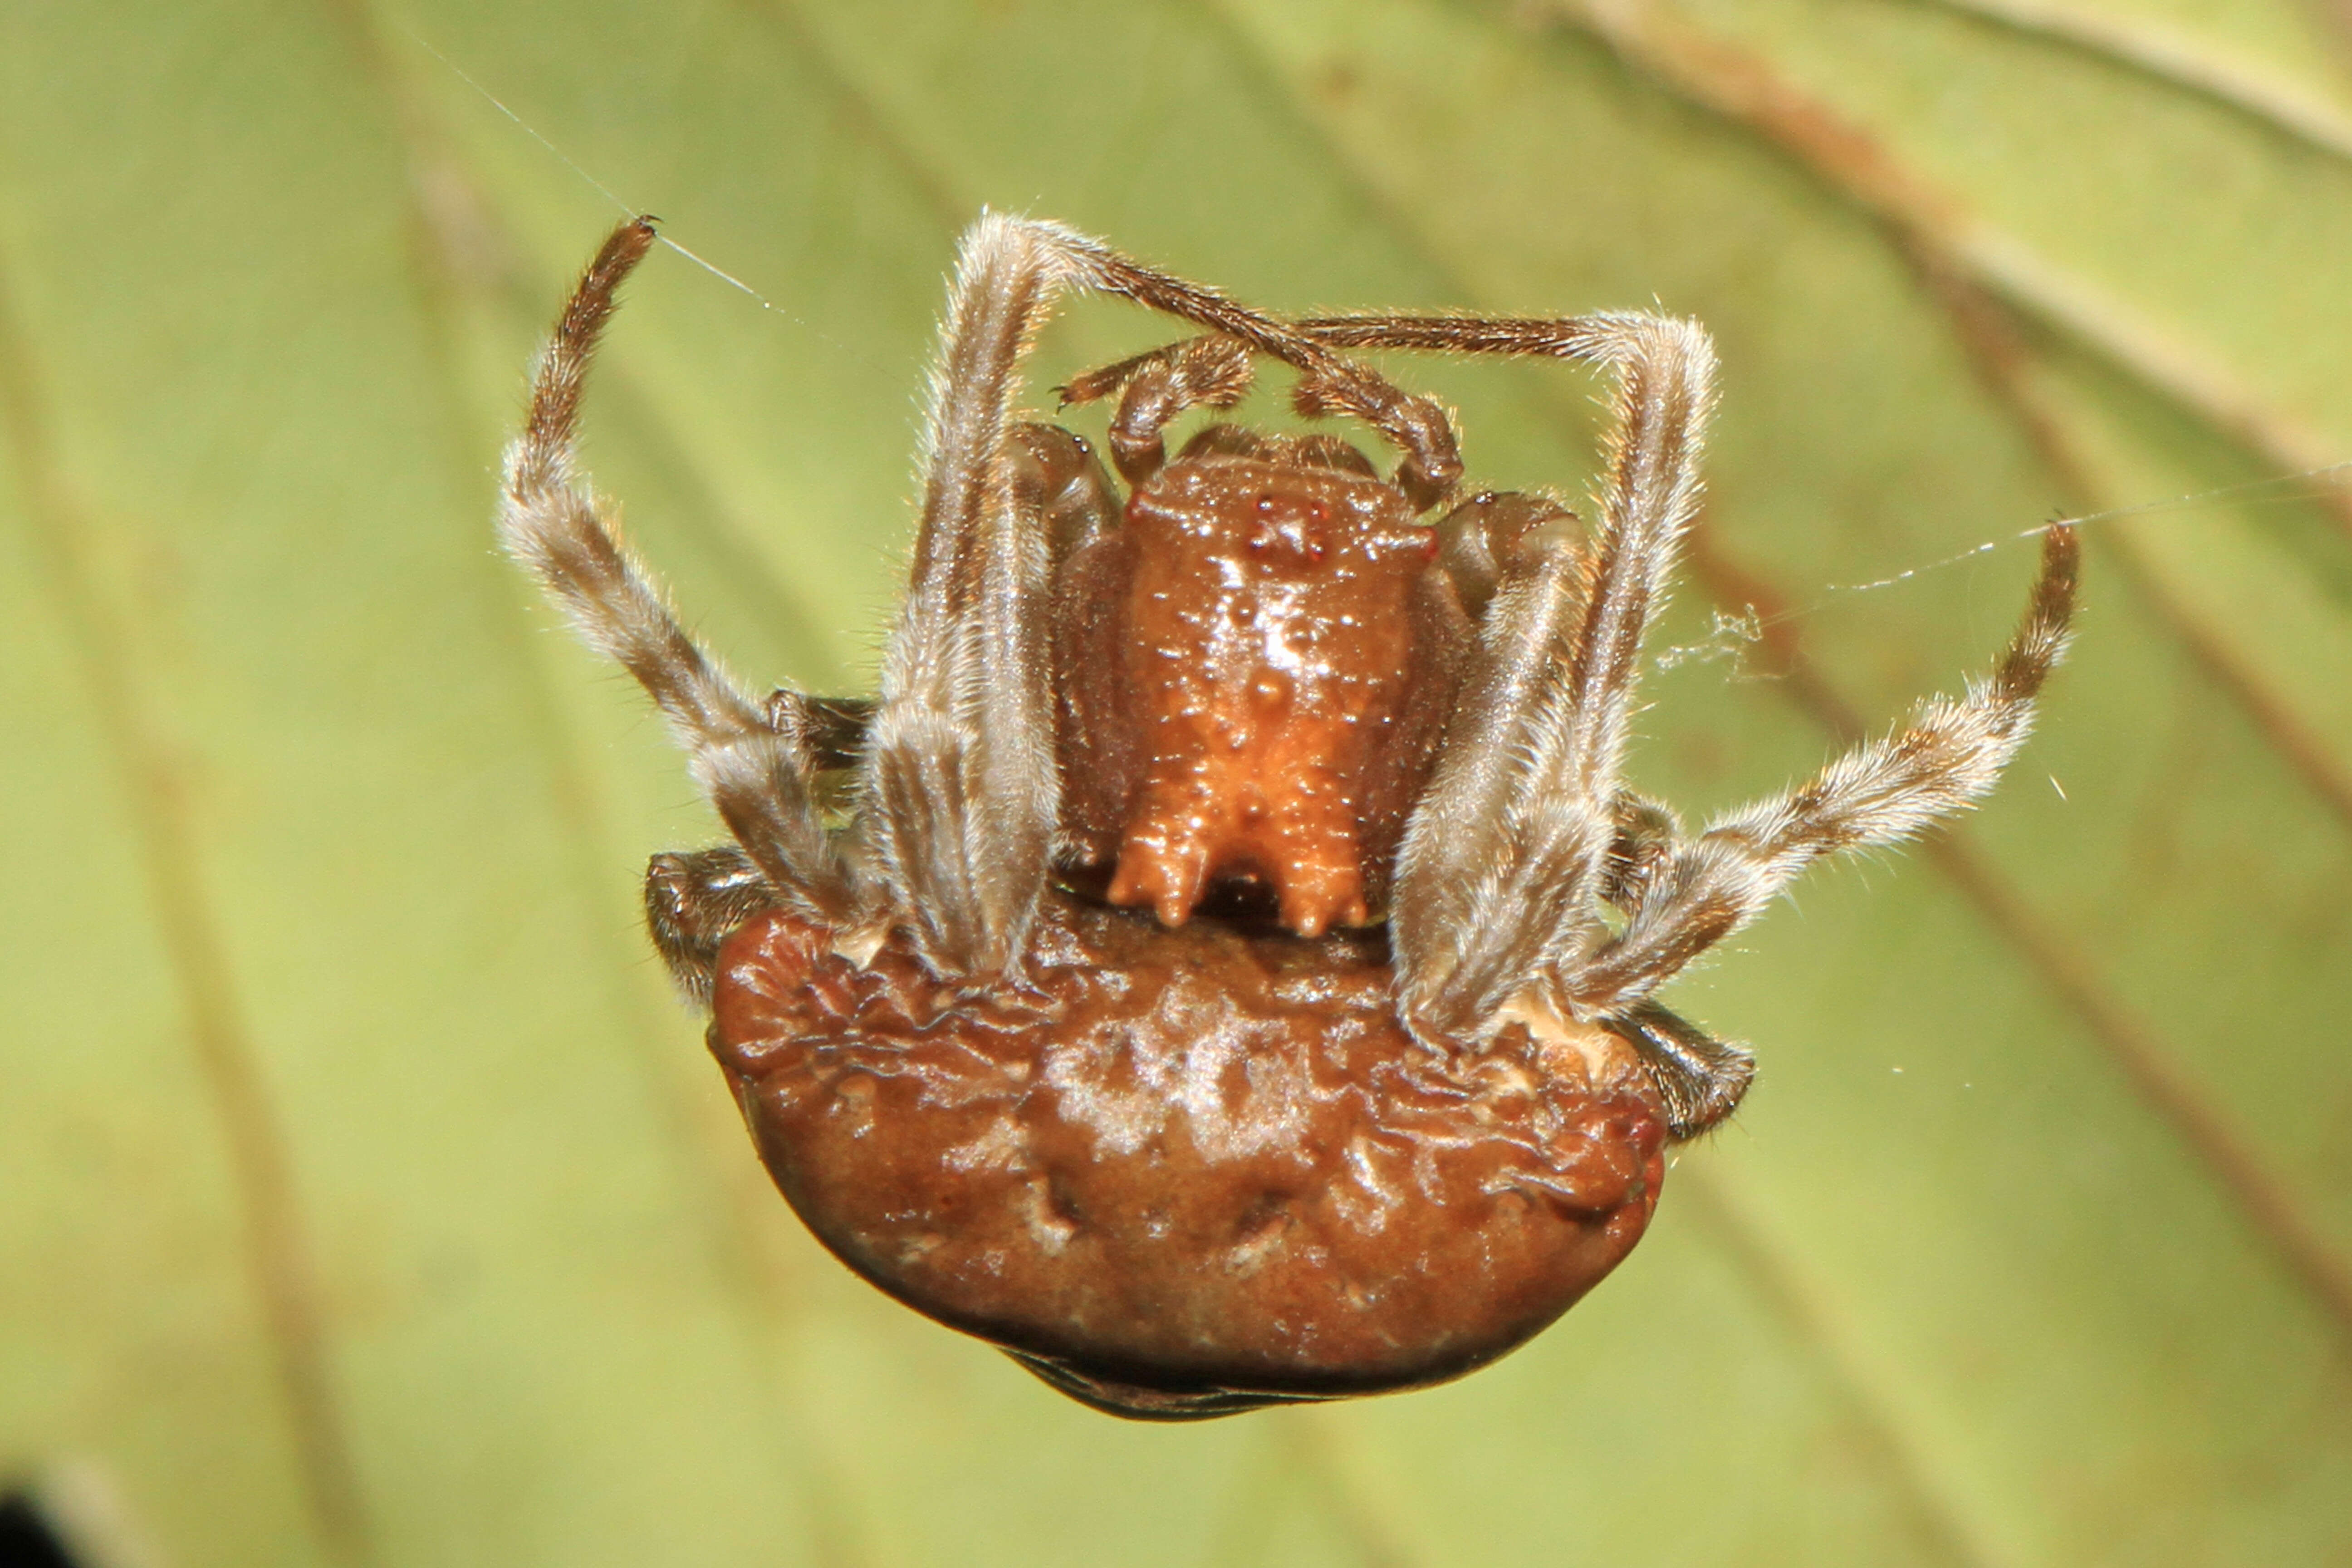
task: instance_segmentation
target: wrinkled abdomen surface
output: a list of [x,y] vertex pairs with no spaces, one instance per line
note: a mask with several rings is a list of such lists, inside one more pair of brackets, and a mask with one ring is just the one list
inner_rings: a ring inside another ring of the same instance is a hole
[[1614,1267],[1640,1237],[1659,1194],[1665,1131],[1649,1079],[1613,1037],[1536,1038],[1514,1024],[1483,1054],[1438,1052],[1413,1040],[1394,1022],[1381,939],[1248,936],[1207,921],[1180,931],[1055,894],[1042,910],[1025,988],[959,989],[932,979],[895,940],[863,966],[835,952],[831,931],[774,910],[753,919],[725,943],[710,1037],[774,1180],[812,1230],[851,1268],[923,1313],[1004,1347],[1068,1393],[1126,1415],[1171,1418],[1438,1382],[1490,1361],[1547,1325]]

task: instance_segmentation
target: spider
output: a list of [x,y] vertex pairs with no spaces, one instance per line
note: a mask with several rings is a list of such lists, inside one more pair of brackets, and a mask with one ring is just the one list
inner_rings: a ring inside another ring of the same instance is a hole
[[[1721,1124],[1751,1082],[1752,1057],[1662,1006],[1655,989],[1831,852],[1898,841],[1981,797],[2028,735],[2035,694],[2065,647],[2078,559],[2073,531],[2051,527],[2022,624],[1990,673],[1788,792],[1691,830],[1620,779],[1643,632],[1696,507],[1716,359],[1698,324],[1640,312],[1548,320],[1385,314],[1279,320],[1133,260],[1057,223],[985,214],[962,237],[930,394],[910,581],[871,701],[747,693],[683,629],[580,473],[575,439],[585,373],[621,284],[655,241],[652,219],[622,224],[588,268],[538,365],[524,430],[508,452],[499,525],[506,546],[664,711],[732,842],[653,858],[646,886],[652,938],[685,993],[711,1009],[709,1038],[776,1184],[817,1237],[851,1268],[922,1313],[992,1342],[1067,1394],[1117,1415],[1171,1420],[1435,1383],[1492,1361],[1556,1319],[1634,1247],[1658,1199],[1667,1146]],[[1546,496],[1479,491],[1444,510],[1463,470],[1450,417],[1350,355],[1360,349],[1588,360],[1614,377],[1612,423],[1590,525]],[[1107,444],[1126,495],[1078,436],[1014,418],[1021,360],[1052,302],[1067,289],[1118,295],[1187,322],[1193,335],[1076,379],[1064,403],[1113,399]],[[1210,424],[1171,458],[1164,433],[1186,411],[1239,402],[1260,356],[1290,365],[1302,414],[1353,417],[1398,453],[1388,477],[1349,441]]]

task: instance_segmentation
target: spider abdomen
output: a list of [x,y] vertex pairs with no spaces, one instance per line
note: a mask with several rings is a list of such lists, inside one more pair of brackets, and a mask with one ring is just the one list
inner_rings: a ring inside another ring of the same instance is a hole
[[730,937],[720,958],[712,1041],[776,1182],[819,1237],[860,1273],[927,1314],[999,1343],[1069,1391],[1131,1415],[1218,1415],[1251,1404],[1410,1386],[1461,1373],[1510,1349],[1549,1322],[1615,1266],[1640,1237],[1658,1194],[1666,1131],[1647,1076],[1614,1037],[1538,1041],[1516,1025],[1479,1056],[1429,1049],[1394,1022],[1381,939],[1249,937],[1214,921],[1172,932],[1141,918],[1055,896],[1041,911],[1025,988],[976,989],[939,982],[895,943],[862,967],[834,952],[829,931],[774,911]]

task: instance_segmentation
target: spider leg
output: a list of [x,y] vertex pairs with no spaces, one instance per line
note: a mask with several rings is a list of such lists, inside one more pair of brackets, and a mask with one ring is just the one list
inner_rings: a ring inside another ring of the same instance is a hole
[[1288,325],[1300,333],[1329,346],[1505,357],[1541,357],[1582,360],[1609,359],[1608,340],[1625,322],[1657,319],[1642,313],[1601,312],[1591,316],[1521,318],[1467,315],[1368,313],[1293,319]]
[[651,858],[643,889],[647,929],[676,984],[690,1002],[707,1007],[710,1001],[720,945],[726,937],[752,916],[777,905],[776,891],[759,868],[739,848],[729,844],[698,851],[659,853]]
[[876,704],[871,698],[819,698],[780,688],[766,700],[772,723],[780,730],[797,729],[803,739],[811,768],[821,771],[837,771],[854,768],[863,752],[866,733]]
[[[1364,420],[1397,447],[1403,458],[1394,479],[1418,508],[1426,509],[1447,496],[1462,472],[1457,439],[1449,416],[1434,403],[1402,391],[1369,366],[1335,352],[1330,340],[1235,303],[1216,290],[1141,265],[1057,224],[999,218],[982,222],[1018,223],[1057,248],[1076,284],[1094,291],[1117,295],[1240,342],[1299,372],[1299,393],[1313,411],[1348,415]],[[1122,363],[1132,365],[1182,348],[1171,345]]]
[[1123,508],[1119,494],[1087,442],[1069,431],[1045,424],[1025,424],[1014,427],[1010,453],[1013,493],[1020,507],[1042,520],[1046,534],[1049,557],[1056,569],[1087,547],[1117,533]]
[[[2032,722],[2032,697],[2063,651],[2078,562],[2078,543],[2063,525],[2046,534],[2042,572],[2023,625],[1991,678],[1960,701],[1938,700],[1921,709],[1906,732],[1842,757],[1803,788],[1720,819],[1695,840],[1682,840],[1670,813],[1630,795],[1620,797],[1618,838],[1610,851],[1598,893],[1631,915],[1626,931],[1562,972],[1564,998],[1580,1012],[1628,1020],[1656,984],[1756,913],[1810,862],[1840,849],[1897,841],[1982,796],[2024,739]],[[1458,316],[1361,315],[1300,320],[1296,328],[1334,346],[1534,357],[1590,358],[1591,321]]]
[[[697,851],[656,853],[648,863],[643,891],[648,933],[681,993],[698,1007],[709,1005],[720,942],[745,921],[780,902],[775,888],[757,864],[736,845],[721,845]],[[856,766],[862,756],[874,703],[867,698],[821,698],[779,689],[766,701],[772,721],[780,731],[800,735],[811,772],[840,773]]]
[[1734,1112],[1754,1079],[1753,1055],[1741,1046],[1719,1041],[1654,1001],[1646,1001],[1608,1022],[1607,1027],[1632,1045],[1645,1065],[1664,1105],[1669,1133],[1677,1142],[1693,1138],[1719,1125]]
[[[1402,1012],[1416,1028],[1443,1037],[1479,1038],[1513,995],[1588,949],[1617,833],[1618,777],[1642,635],[1699,499],[1698,454],[1713,396],[1714,351],[1696,323],[1646,315],[1606,315],[1544,324],[1555,353],[1601,361],[1617,373],[1614,414],[1594,536],[1583,546],[1559,522],[1529,531],[1496,582],[1468,678],[1434,775],[1407,826],[1391,920]],[[1381,319],[1381,332],[1360,334],[1369,346],[1485,348],[1398,340],[1395,319]]]
[[1543,531],[1542,539],[1580,546],[1580,528],[1570,510],[1547,496],[1525,492],[1483,492],[1456,506],[1434,526],[1437,549],[1435,563],[1450,583],[1464,613],[1475,622],[1484,616],[1507,565],[1523,554],[1530,536]]
[[1183,340],[1076,378],[1061,391],[1065,405],[1087,403],[1118,391],[1120,398],[1109,424],[1108,439],[1114,464],[1130,486],[1141,486],[1166,462],[1163,432],[1168,426],[1193,406],[1231,407],[1245,395],[1254,379],[1250,347],[1238,340],[1215,333]]
[[1613,805],[1615,834],[1607,854],[1597,896],[1604,902],[1628,912],[1636,908],[1660,868],[1682,839],[1683,830],[1678,816],[1666,805],[1629,791],[1621,791]]
[[1045,530],[1016,498],[1010,409],[1018,390],[1017,364],[1068,269],[1030,225],[986,215],[963,237],[932,388],[924,447],[926,489],[907,597],[887,650],[862,772],[866,822],[880,874],[926,959],[941,973],[972,974],[1013,968],[1043,888],[1059,803],[1045,613],[1050,567]]
[[2040,574],[2017,634],[1991,673],[1958,700],[1934,698],[1921,706],[1900,732],[1847,752],[1796,790],[1720,816],[1702,833],[1675,846],[1649,879],[1622,933],[1561,970],[1559,985],[1568,1004],[1584,1016],[1612,1017],[1634,1006],[1692,958],[1754,917],[1807,866],[1836,851],[1899,842],[1981,798],[2021,745],[2032,727],[2033,698],[2065,648],[2078,570],[2079,544],[2073,528],[2061,523],[2045,531]]
[[614,230],[583,276],[537,367],[524,432],[507,451],[498,526],[505,545],[564,609],[585,641],[627,668],[659,706],[690,758],[694,776],[734,837],[779,894],[824,919],[841,916],[854,902],[847,879],[809,794],[808,718],[802,700],[783,692],[762,704],[744,694],[677,623],[656,582],[617,541],[605,510],[580,473],[577,447],[579,412],[586,374],[620,285],[650,248],[656,236],[650,220],[636,218]]

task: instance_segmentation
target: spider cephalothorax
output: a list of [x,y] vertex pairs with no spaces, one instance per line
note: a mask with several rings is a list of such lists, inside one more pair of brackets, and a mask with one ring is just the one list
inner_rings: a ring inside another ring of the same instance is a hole
[[[1120,1414],[1171,1418],[1412,1385],[1456,1375],[1523,1342],[1605,1275],[1638,1240],[1658,1197],[1665,1145],[1720,1123],[1748,1088],[1751,1059],[1659,1005],[1654,989],[1829,852],[1897,840],[1982,795],[2028,733],[2033,696],[2063,648],[2077,554],[2071,530],[2053,527],[2023,624],[1991,675],[1789,792],[1692,832],[1619,779],[1640,639],[1700,495],[1696,459],[1713,395],[1713,351],[1695,323],[1635,313],[1550,321],[1388,315],[1279,321],[1136,263],[1057,225],[989,216],[965,237],[929,410],[925,498],[908,595],[872,701],[746,696],[693,643],[614,538],[573,465],[582,379],[619,284],[653,242],[649,222],[624,224],[590,267],[541,363],[525,432],[509,453],[500,525],[509,546],[667,713],[734,842],[654,858],[646,890],[654,939],[685,990],[712,1005],[710,1041],[778,1186],[841,1259],[907,1303],[999,1345],[1067,1393]],[[1597,361],[1616,376],[1614,422],[1591,527],[1544,497],[1482,492],[1442,513],[1462,469],[1448,417],[1347,355],[1363,347]],[[1012,422],[1020,357],[1055,292],[1069,287],[1127,296],[1202,332],[1074,381],[1066,403],[1117,396],[1108,445],[1128,495],[1068,431]],[[1358,417],[1402,454],[1390,478],[1347,441],[1210,426],[1170,460],[1162,433],[1186,409],[1238,402],[1260,354],[1293,366],[1302,411]]]

